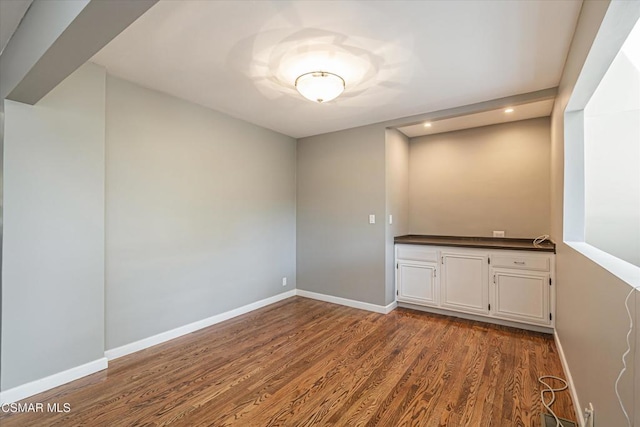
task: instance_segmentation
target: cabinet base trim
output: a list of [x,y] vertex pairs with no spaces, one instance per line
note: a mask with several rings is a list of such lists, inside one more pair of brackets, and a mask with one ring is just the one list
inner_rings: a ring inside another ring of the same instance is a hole
[[553,334],[554,332],[553,328],[527,324],[523,323],[515,322],[484,316],[457,312],[439,308],[420,306],[418,305],[400,302],[397,306],[431,313],[477,321],[522,329],[549,334]]

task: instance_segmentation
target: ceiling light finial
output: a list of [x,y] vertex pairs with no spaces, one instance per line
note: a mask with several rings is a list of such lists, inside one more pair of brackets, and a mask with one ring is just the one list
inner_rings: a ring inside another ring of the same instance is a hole
[[295,81],[295,86],[299,93],[306,98],[312,101],[320,103],[331,101],[340,95],[345,90],[345,81],[339,75],[324,71],[315,71],[300,75]]

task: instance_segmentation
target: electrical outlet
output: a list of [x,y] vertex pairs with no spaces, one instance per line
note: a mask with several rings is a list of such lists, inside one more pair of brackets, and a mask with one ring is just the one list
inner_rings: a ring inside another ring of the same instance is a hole
[[493,237],[497,237],[504,238],[505,236],[505,232],[503,231],[493,231]]
[[282,286],[285,287],[287,286],[287,277],[283,277],[282,280]]
[[370,214],[369,217],[369,224],[375,224],[375,216],[374,214]]
[[594,415],[595,417],[593,405],[590,401],[589,403],[589,407],[584,410],[585,427],[595,427],[595,426]]

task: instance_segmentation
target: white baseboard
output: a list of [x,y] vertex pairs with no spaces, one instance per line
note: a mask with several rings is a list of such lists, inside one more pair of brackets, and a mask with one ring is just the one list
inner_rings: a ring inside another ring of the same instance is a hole
[[323,301],[379,313],[387,314],[396,308],[398,303],[394,302],[386,306],[382,306],[328,295],[311,292],[298,289],[294,289],[229,311],[158,334],[123,346],[108,350],[104,353],[108,360],[112,360],[150,347],[207,327],[252,311],[274,303],[297,295],[304,297]]
[[210,326],[252,311],[296,295],[296,290],[294,289],[235,309],[198,321],[134,342],[112,349],[105,351],[105,355],[108,360],[112,360],[144,349]]
[[384,314],[387,314],[394,310],[398,307],[398,305],[397,301],[393,301],[393,302],[384,307]]
[[109,361],[150,347],[198,330],[224,321],[294,296],[299,296],[356,308],[383,314],[387,314],[396,308],[398,303],[394,302],[386,306],[382,306],[344,298],[295,289],[198,321],[116,348],[105,351],[105,357],[97,360],[5,391],[0,392],[0,404],[15,402],[86,376],[107,368]]
[[558,352],[561,362],[562,366],[567,378],[566,378],[573,403],[576,414],[576,418],[578,421],[580,427],[585,427],[585,420],[581,409],[582,407],[580,404],[568,364],[560,341],[557,331],[554,331],[553,335]]
[[296,290],[296,295],[303,297],[322,301],[350,307],[374,312],[383,314],[387,314],[396,308],[397,304],[395,301],[388,305],[384,306],[349,299],[323,294],[313,292],[299,289]]
[[108,362],[106,356],[94,361],[57,373],[41,379],[37,380],[0,392],[0,404],[11,403],[27,398],[34,395],[54,388],[107,368]]

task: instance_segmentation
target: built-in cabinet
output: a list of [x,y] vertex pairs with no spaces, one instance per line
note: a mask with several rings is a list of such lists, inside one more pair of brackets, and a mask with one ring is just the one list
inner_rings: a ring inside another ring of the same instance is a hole
[[397,269],[397,282],[402,282],[403,286],[398,288],[398,299],[404,301],[425,306],[438,306],[440,297],[437,273],[438,273],[438,256],[437,252],[426,247],[408,246],[401,248],[397,248],[396,252],[402,257],[398,259],[396,267]]
[[494,316],[501,319],[519,321],[535,324],[546,325],[552,324],[553,316],[551,298],[553,255],[545,255],[514,253],[500,253],[492,255],[491,273],[493,284],[493,300],[495,305]]
[[491,320],[501,320],[551,328],[554,323],[553,317],[555,291],[553,291],[554,257],[553,253],[486,249],[441,247],[401,244],[396,244],[396,273],[397,301],[442,310],[481,316]]
[[488,256],[482,253],[445,251],[441,251],[441,262],[442,270],[441,291],[442,297],[440,305],[444,308],[472,313],[485,314],[489,313],[488,260]]
[[404,261],[398,264],[398,278],[403,284],[399,294],[399,298],[406,301],[424,305],[437,305],[438,298],[437,293],[436,276],[437,268],[435,263],[416,263]]

